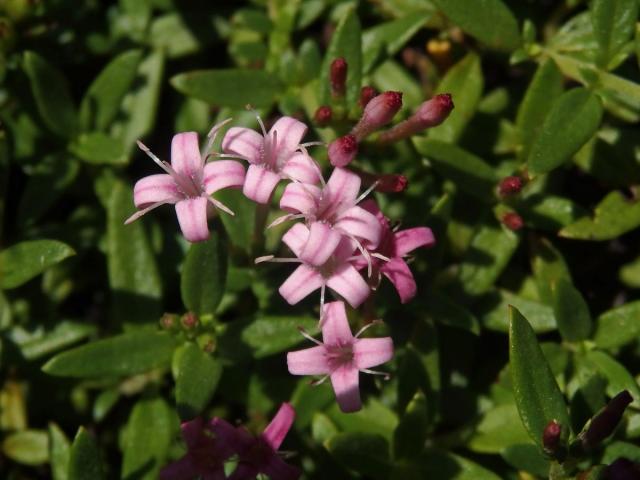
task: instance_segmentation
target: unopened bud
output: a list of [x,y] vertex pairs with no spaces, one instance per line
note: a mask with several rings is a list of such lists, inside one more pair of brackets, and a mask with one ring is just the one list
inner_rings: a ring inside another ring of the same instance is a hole
[[332,61],[330,68],[330,75],[331,93],[336,98],[344,96],[346,89],[346,83],[348,67],[346,60],[342,56]]
[[553,420],[548,423],[543,432],[542,439],[543,449],[548,455],[553,456],[557,453],[560,447],[562,429],[560,424],[554,420]]
[[516,231],[521,229],[525,225],[521,216],[514,212],[509,212],[502,215],[501,221],[505,226],[511,230]]
[[499,194],[503,197],[513,195],[518,193],[522,190],[523,183],[521,178],[517,176],[508,176],[501,180],[499,187]]
[[166,313],[161,317],[160,322],[160,327],[166,330],[169,330],[175,327],[177,322],[177,315],[173,314]]
[[375,190],[382,193],[398,193],[404,191],[408,186],[408,180],[406,176],[399,174],[384,174],[379,176]]
[[182,316],[181,321],[183,328],[190,330],[194,328],[198,325],[198,319],[196,315],[192,312],[187,312]]
[[606,473],[605,478],[608,480],[638,480],[640,477],[640,463],[635,463],[625,458],[619,458],[607,467],[606,468]]
[[332,165],[336,167],[343,167],[350,163],[358,152],[358,141],[354,135],[349,134],[335,140],[328,146],[328,156]]
[[376,130],[390,122],[402,106],[402,92],[388,91],[376,96],[369,101],[364,109],[362,116],[358,123],[351,132],[359,140],[361,140]]
[[329,124],[332,118],[332,109],[328,106],[325,105],[318,107],[314,115],[314,119],[315,123],[319,126],[325,126]]
[[378,93],[374,87],[370,86],[362,86],[360,93],[359,104],[361,108],[365,108],[365,107]]
[[621,420],[627,406],[633,402],[633,398],[628,391],[625,390],[614,397],[610,401],[603,409],[594,416],[585,431],[582,432],[579,437],[585,450],[591,450],[599,445],[605,439],[611,435]]

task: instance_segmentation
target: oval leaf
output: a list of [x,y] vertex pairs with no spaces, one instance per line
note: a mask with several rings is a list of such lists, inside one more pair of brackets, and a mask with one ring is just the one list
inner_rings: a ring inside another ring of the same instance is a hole
[[179,414],[182,420],[189,420],[203,412],[214,394],[222,373],[222,367],[219,361],[203,351],[197,344],[189,342],[182,349],[175,352],[179,356],[176,380],[176,401]]
[[128,162],[128,158],[125,153],[120,142],[108,135],[100,132],[93,132],[79,135],[69,147],[70,152],[86,162],[92,164],[123,165]]
[[10,459],[22,464],[36,466],[48,462],[49,458],[49,439],[46,431],[34,430],[24,430],[7,435],[2,442],[2,452]]
[[640,301],[635,301],[605,312],[598,318],[596,331],[594,337],[595,342],[598,347],[606,349],[619,347],[635,340],[640,336]]
[[638,16],[638,2],[635,0],[593,0],[590,5],[591,19],[593,27],[593,33],[599,47],[599,64],[605,67],[626,43],[631,39]]
[[68,480],[102,480],[106,477],[99,449],[93,436],[86,431],[84,427],[80,427],[77,433],[71,448],[69,464]]
[[585,340],[589,338],[591,333],[592,327],[591,316],[587,305],[583,297],[568,279],[564,278],[558,279],[553,287],[553,306],[556,319],[561,336],[565,341],[574,342]]
[[339,433],[331,438],[325,443],[327,449],[339,462],[352,469],[376,479],[387,479],[390,467],[389,460],[389,447],[387,441],[382,437],[375,434],[357,432]]
[[53,480],[67,480],[69,466],[70,452],[71,445],[64,433],[55,423],[49,423],[49,443],[50,447],[49,454]]

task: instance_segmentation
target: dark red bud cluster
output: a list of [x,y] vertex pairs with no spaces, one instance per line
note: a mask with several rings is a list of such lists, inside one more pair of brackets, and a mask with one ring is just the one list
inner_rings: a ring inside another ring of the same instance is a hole
[[509,212],[502,215],[501,221],[505,226],[511,230],[516,231],[521,229],[524,225],[522,217],[518,214],[514,212]]
[[323,105],[323,106],[318,107],[314,115],[314,121],[317,125],[322,127],[328,125],[331,121],[333,112],[330,106]]
[[521,178],[517,176],[508,176],[501,180],[499,184],[499,195],[503,197],[514,195],[520,192],[523,186],[523,182]]

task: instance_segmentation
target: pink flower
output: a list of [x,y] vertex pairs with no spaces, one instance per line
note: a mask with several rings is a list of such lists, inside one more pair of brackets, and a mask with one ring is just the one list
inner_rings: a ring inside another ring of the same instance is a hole
[[380,241],[380,224],[374,215],[357,205],[362,196],[358,197],[361,181],[360,176],[341,168],[335,168],[329,180],[323,188],[299,183],[290,183],[285,189],[279,206],[290,214],[281,219],[303,217],[309,226],[310,232],[308,241],[298,256],[301,260],[316,265],[321,265],[326,262],[343,236],[353,239],[361,251],[366,255],[363,246],[374,249]]
[[368,369],[389,361],[393,356],[393,343],[390,337],[362,339],[358,337],[368,326],[353,336],[349,326],[343,302],[333,302],[325,305],[323,318],[322,333],[324,344],[308,336],[317,346],[302,350],[287,353],[287,361],[289,372],[294,375],[322,375],[329,376],[340,408],[344,412],[355,412],[361,408],[361,402],[359,388],[359,372],[378,374]]
[[[371,253],[374,275],[379,283],[381,275],[385,275],[394,285],[400,297],[402,303],[406,303],[415,296],[417,288],[412,273],[405,261],[404,257],[417,248],[425,246],[431,246],[435,244],[435,239],[431,229],[424,227],[413,228],[396,232],[392,231],[387,220],[373,200],[368,200],[362,203],[363,208],[376,215],[382,229],[381,240],[376,250]],[[363,258],[357,261],[358,268],[364,268],[367,264]]]
[[250,163],[242,192],[249,198],[259,203],[268,203],[272,193],[279,181],[284,178],[306,183],[317,183],[319,179],[319,169],[315,162],[304,150],[300,143],[307,131],[307,125],[291,117],[281,117],[267,133],[259,117],[258,118],[262,131],[262,135],[252,129],[237,127],[230,128],[226,133],[222,142],[222,147],[227,157],[240,158]]
[[182,435],[187,447],[187,453],[180,459],[164,467],[160,473],[160,480],[185,480],[195,478],[199,476],[208,480],[225,480],[224,467],[225,461],[235,454],[237,449],[242,443],[242,438],[237,429],[220,418],[214,418],[206,424],[200,417],[181,424]]
[[297,468],[289,465],[280,458],[277,451],[291,427],[295,418],[295,411],[291,405],[285,402],[281,406],[277,413],[261,435],[254,437],[243,429],[237,429],[242,438],[242,444],[238,450],[238,466],[230,476],[228,480],[246,480],[253,479],[260,473],[267,475],[274,480],[295,480],[299,478],[300,472]]
[[138,141],[138,146],[160,166],[166,173],[147,176],[139,180],[134,187],[134,204],[140,210],[126,220],[124,224],[129,224],[156,207],[166,204],[174,204],[181,230],[188,241],[197,242],[206,240],[209,236],[207,221],[207,207],[209,203],[231,214],[234,214],[221,203],[209,196],[220,189],[231,187],[239,188],[243,185],[245,178],[244,167],[237,161],[225,160],[206,163],[204,158],[213,142],[216,133],[222,124],[214,126],[210,133],[208,146],[203,155],[200,154],[197,133],[193,132],[179,133],[173,136],[171,147],[171,164],[160,160],[142,143]]

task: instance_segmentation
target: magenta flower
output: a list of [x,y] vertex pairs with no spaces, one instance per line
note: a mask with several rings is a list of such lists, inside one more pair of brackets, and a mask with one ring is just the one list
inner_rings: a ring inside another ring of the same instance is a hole
[[289,465],[280,458],[277,451],[291,427],[295,418],[295,411],[291,405],[285,402],[281,406],[277,413],[261,435],[254,437],[245,430],[240,428],[238,430],[242,438],[242,444],[238,450],[238,466],[230,476],[228,480],[247,480],[254,479],[260,473],[268,475],[273,480],[297,480],[301,473],[296,467]]
[[353,239],[360,250],[366,256],[365,246],[373,249],[379,244],[381,228],[375,215],[356,205],[369,191],[358,197],[361,181],[359,176],[345,169],[335,168],[324,188],[298,183],[290,183],[285,189],[280,202],[280,207],[290,213],[277,221],[302,217],[309,226],[310,232],[309,239],[298,256],[303,261],[317,265],[325,263],[343,236]]
[[237,429],[222,419],[215,418],[205,424],[201,417],[181,424],[182,435],[187,447],[187,453],[180,459],[164,467],[160,473],[160,480],[185,480],[200,477],[207,480],[225,480],[224,464],[236,451],[242,444],[243,439]]
[[284,116],[280,118],[267,133],[259,116],[258,120],[262,129],[262,135],[251,129],[239,127],[230,128],[226,133],[222,142],[222,147],[227,157],[240,158],[250,163],[246,176],[243,192],[247,197],[261,204],[268,203],[272,193],[279,181],[284,178],[311,184],[317,183],[320,175],[318,167],[315,162],[306,152],[300,142],[307,131],[307,125],[293,118]]
[[[430,228],[420,227],[399,231],[391,230],[389,223],[373,200],[368,200],[362,203],[362,207],[376,216],[380,224],[382,232],[380,242],[376,250],[371,252],[373,275],[378,284],[382,275],[386,276],[394,285],[400,297],[402,303],[406,303],[415,296],[417,289],[412,273],[404,259],[408,254],[417,248],[433,246],[436,240]],[[356,261],[357,268],[363,268],[368,265],[365,259],[360,259]]]
[[322,333],[324,343],[305,335],[318,345],[304,350],[287,353],[287,361],[289,372],[294,375],[324,375],[330,377],[340,409],[345,413],[358,411],[361,407],[361,401],[359,389],[359,372],[380,374],[368,369],[389,361],[393,356],[393,343],[390,337],[362,339],[357,337],[371,324],[366,326],[353,336],[349,326],[343,302],[334,302],[325,304],[323,318]]
[[208,203],[233,215],[229,209],[210,195],[219,190],[230,187],[240,188],[245,180],[244,166],[240,163],[231,159],[205,163],[205,158],[218,130],[223,124],[217,124],[210,132],[208,145],[202,156],[199,151],[197,132],[178,133],[173,137],[171,147],[171,164],[160,160],[140,141],[137,145],[167,173],[151,175],[138,180],[134,187],[134,204],[140,210],[126,220],[124,224],[129,224],[156,207],[166,204],[174,204],[180,227],[186,239],[191,242],[198,242],[208,239],[207,211]]

